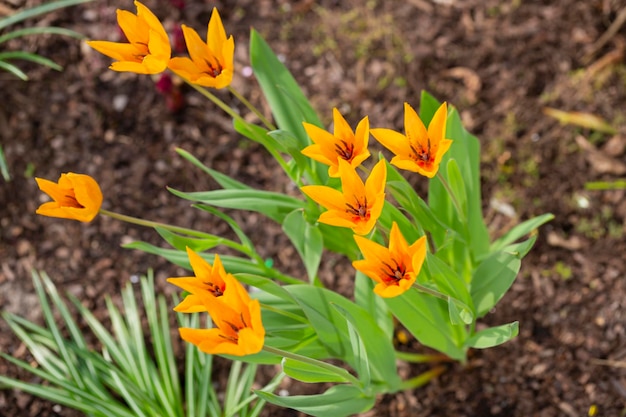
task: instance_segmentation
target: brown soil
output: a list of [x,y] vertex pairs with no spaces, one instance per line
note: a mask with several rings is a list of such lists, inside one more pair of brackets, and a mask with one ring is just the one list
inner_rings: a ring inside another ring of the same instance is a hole
[[[492,350],[474,352],[466,366],[456,365],[423,389],[382,397],[368,416],[584,416],[595,405],[598,416],[619,416],[626,410],[625,338],[626,208],[624,190],[586,191],[585,182],[623,178],[626,137],[562,125],[542,113],[543,106],[594,113],[623,128],[626,100],[625,27],[617,26],[602,43],[598,42],[625,9],[617,0],[499,1],[495,0],[317,1],[254,0],[191,2],[179,10],[172,1],[145,1],[169,29],[184,23],[203,31],[213,6],[218,7],[228,31],[237,41],[235,87],[264,107],[254,79],[243,77],[250,27],[254,26],[283,58],[324,120],[329,123],[332,106],[340,108],[352,125],[368,114],[372,125],[402,127],[402,102],[417,105],[422,88],[458,107],[466,126],[483,142],[483,195],[491,230],[497,235],[516,221],[550,211],[557,218],[544,228],[511,291],[485,320],[489,325],[520,321],[520,335],[513,341]],[[173,113],[150,77],[108,72],[109,60],[70,38],[40,36],[7,44],[10,49],[35,51],[58,62],[66,69],[59,73],[24,63],[30,82],[20,82],[7,73],[0,73],[0,135],[13,180],[0,183],[0,307],[39,322],[41,316],[30,278],[31,268],[46,270],[62,291],[74,294],[94,311],[103,310],[105,293],[114,297],[131,277],[154,267],[159,289],[172,292],[164,278],[185,273],[156,257],[120,248],[121,243],[138,239],[161,245],[156,232],[127,225],[102,217],[89,224],[39,217],[33,213],[42,200],[32,175],[55,180],[64,171],[87,173],[97,178],[105,194],[104,209],[224,234],[226,227],[169,194],[165,186],[188,190],[208,190],[213,184],[173,151],[181,146],[210,166],[260,188],[274,190],[286,187],[278,168],[262,149],[233,133],[229,119],[193,92],[183,88],[184,108]],[[47,15],[44,22],[77,30],[92,39],[109,39],[116,27],[115,8],[134,10],[131,2],[97,0],[90,4]],[[281,268],[297,272],[292,250],[277,228],[258,216],[238,215],[264,256],[273,258]],[[0,391],[0,416],[75,416],[70,410],[12,391]],[[0,321],[0,349],[22,359],[32,360],[23,344]],[[0,373],[25,379],[30,376],[1,361]],[[37,4],[33,0],[9,0],[0,11]],[[495,208],[505,204],[514,210],[513,220]],[[272,409],[271,416],[292,416],[298,413]],[[326,279],[337,270],[325,266]],[[224,100],[232,100],[226,92],[218,92]],[[405,369],[412,375],[424,368]]]

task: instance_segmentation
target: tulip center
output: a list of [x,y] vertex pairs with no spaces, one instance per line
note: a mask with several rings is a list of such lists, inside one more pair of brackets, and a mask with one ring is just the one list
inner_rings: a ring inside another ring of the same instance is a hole
[[428,138],[427,145],[423,146],[419,141],[416,148],[413,144],[409,144],[413,153],[411,156],[414,161],[421,167],[430,166],[434,161],[434,156],[432,151],[431,153],[431,147],[430,138]]
[[212,63],[205,59],[204,58],[205,65],[206,63],[207,68],[204,72],[210,76],[214,78],[216,78],[221,74],[223,69],[220,63],[216,60],[215,64]]
[[218,336],[233,342],[236,343],[238,342],[238,335],[239,331],[247,326],[242,313],[240,313],[240,317],[242,325],[240,326],[227,321],[223,321],[229,326],[225,329],[222,329],[223,333]]
[[354,151],[354,145],[346,142],[347,141],[341,140],[341,144],[337,143],[335,145],[335,149],[338,155],[343,159],[347,161],[349,161],[352,159]]
[[64,200],[61,202],[59,202],[60,205],[64,207],[70,207],[83,209],[85,207],[79,203],[74,195],[70,194],[65,194],[64,196]]
[[406,274],[406,267],[402,264],[394,260],[395,267],[383,262],[386,268],[382,272],[382,279],[385,284],[390,285],[397,284],[400,280],[404,278]]
[[214,297],[219,297],[223,295],[224,293],[222,289],[217,285],[211,282],[202,282],[208,287],[207,290],[211,293],[212,293]]
[[346,203],[346,208],[347,206],[346,212],[354,215],[353,221],[361,220],[365,221],[369,220],[370,216],[370,211],[367,205],[367,198],[365,197],[362,205],[356,198],[356,205],[349,204],[351,203]]

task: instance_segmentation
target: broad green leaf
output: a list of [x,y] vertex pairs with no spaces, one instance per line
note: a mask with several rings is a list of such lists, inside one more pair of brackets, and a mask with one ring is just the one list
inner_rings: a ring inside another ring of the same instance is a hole
[[510,253],[515,256],[521,259],[527,255],[534,245],[537,239],[537,235],[533,235],[533,236],[526,240],[518,243],[509,245],[504,248],[502,251]]
[[458,300],[472,310],[472,299],[468,287],[464,279],[457,274],[451,267],[431,253],[427,253],[424,269],[427,276],[437,287],[442,293]]
[[474,322],[474,316],[469,307],[458,300],[452,297],[448,297],[448,309],[451,323],[455,325],[465,324],[468,325]]
[[297,139],[301,149],[308,145],[308,138],[302,125],[304,121],[323,127],[317,115],[295,80],[283,63],[279,60],[269,46],[258,32],[252,28],[250,38],[250,61],[256,77],[271,108],[279,128],[292,133]]
[[355,278],[355,283],[354,298],[356,303],[367,311],[376,312],[375,317],[377,323],[386,335],[389,340],[392,340],[394,333],[394,326],[393,317],[382,297],[379,296],[373,292],[374,285],[374,281],[359,271],[356,271]]
[[286,216],[282,224],[282,229],[289,238],[299,254],[305,266],[310,283],[314,283],[317,274],[324,246],[323,237],[318,227],[310,224],[303,218],[303,210],[294,210]]
[[363,383],[363,386],[368,387],[371,382],[370,363],[364,341],[359,333],[357,320],[350,312],[335,304],[331,305],[341,314],[347,318],[348,333],[351,346],[355,357],[356,371],[360,381]]
[[485,315],[501,299],[512,284],[519,271],[521,264],[520,258],[513,254],[503,251],[499,251],[486,258],[477,268],[472,278],[470,292],[473,299],[477,317],[479,318]]
[[388,201],[385,201],[379,220],[379,225],[383,226],[386,230],[390,230],[393,222],[397,223],[399,228],[407,242],[412,243],[421,237],[420,230],[411,223],[399,209]]
[[492,243],[490,250],[494,252],[502,249],[506,246],[512,243],[535,230],[542,225],[554,219],[554,214],[547,213],[525,221],[515,226],[503,236]]
[[337,373],[331,372],[331,371],[312,364],[303,362],[288,358],[284,358],[282,362],[283,371],[292,378],[302,382],[311,383],[331,382],[342,383],[350,382],[348,379],[343,377]]
[[372,394],[368,395],[353,385],[337,385],[330,388],[322,394],[316,395],[310,395],[290,396],[284,397],[268,392],[255,390],[254,392],[261,398],[273,404],[287,408],[292,408],[312,416],[321,417],[344,417],[354,415],[371,409],[375,402],[375,395]]
[[397,297],[384,299],[395,316],[419,342],[443,353],[456,360],[465,361],[466,352],[462,345],[466,335],[464,326],[455,326],[450,323],[448,308],[448,303],[432,296],[414,290],[410,290]]
[[451,190],[454,195],[460,211],[459,215],[463,221],[465,220],[467,211],[467,198],[464,180],[462,176],[456,160],[451,158],[446,165],[447,171],[447,176]]
[[289,196],[281,193],[249,189],[247,190],[238,190],[234,189],[224,190],[217,190],[201,192],[192,192],[188,193],[169,188],[167,189],[178,197],[207,204],[217,207],[244,210],[252,211],[261,213],[281,224],[287,214],[296,209],[304,208],[305,203],[301,200]]
[[488,328],[477,333],[466,341],[466,346],[470,348],[484,349],[500,345],[512,339],[518,335],[519,331],[519,324],[518,321],[494,327]]
[[392,342],[378,325],[370,313],[349,300],[334,292],[323,288],[299,285],[285,287],[298,301],[318,335],[319,339],[326,345],[333,356],[344,360],[354,368],[358,369],[359,364],[354,352],[350,339],[346,316],[338,313],[337,309],[330,306],[334,304],[349,312],[354,322],[352,322],[361,338],[366,342],[365,347],[371,368],[372,379],[377,382],[384,382],[392,390],[400,384],[396,369],[394,348]]

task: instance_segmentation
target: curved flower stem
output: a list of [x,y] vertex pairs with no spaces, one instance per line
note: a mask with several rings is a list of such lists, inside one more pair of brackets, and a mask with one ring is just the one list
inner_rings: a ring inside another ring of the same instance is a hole
[[[160,227],[169,231],[199,238],[214,238],[214,235],[209,234],[191,229],[176,226],[164,223],[156,222],[138,218],[106,210],[101,208],[99,213],[125,222],[151,228]],[[257,255],[253,253],[245,246],[224,238],[220,238],[220,244],[229,247],[255,259]],[[263,260],[259,257],[258,261],[262,264]]]
[[254,106],[242,95],[235,89],[229,85],[227,88],[233,95],[251,111],[256,115],[267,128],[271,131],[277,129],[268,119],[263,116],[259,109]]
[[399,390],[406,390],[418,388],[424,385],[433,379],[440,375],[445,371],[447,367],[443,365],[440,365],[415,377],[409,379],[402,382],[401,386]]
[[265,345],[262,350],[285,358],[289,358],[298,361],[327,370],[349,381],[354,385],[358,387],[362,385],[360,381],[346,370],[342,368],[329,364],[325,362],[290,352],[280,349]]
[[437,173],[437,178],[439,179],[446,190],[452,202],[455,207],[457,212],[461,218],[462,222],[466,224],[466,217],[465,213],[461,209],[461,207],[457,199],[447,181],[439,171]]

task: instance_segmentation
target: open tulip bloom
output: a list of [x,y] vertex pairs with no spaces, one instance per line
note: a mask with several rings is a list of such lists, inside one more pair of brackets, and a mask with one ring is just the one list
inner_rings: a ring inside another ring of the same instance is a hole
[[368,149],[369,129],[369,121],[367,116],[362,119],[357,126],[355,133],[338,110],[333,108],[334,133],[332,134],[310,123],[302,123],[308,135],[314,143],[302,150],[302,154],[329,166],[329,176],[334,177],[339,177],[339,160],[345,160],[355,169],[371,155]]
[[446,131],[447,109],[446,103],[442,104],[435,114],[427,130],[422,121],[415,111],[409,104],[405,102],[404,107],[405,114],[404,118],[405,130],[405,135],[390,129],[380,128],[370,130],[372,135],[384,146],[396,154],[391,161],[391,164],[405,170],[416,172],[429,178],[434,177],[437,172],[443,156],[451,146],[452,140],[445,138]]
[[[235,131],[263,146],[302,194],[258,190],[206,166],[181,148],[179,154],[206,173],[222,189],[188,192],[170,189],[172,193],[224,221],[233,231],[233,238],[118,214],[101,208],[103,196],[97,183],[87,175],[63,173],[57,183],[37,178],[37,185],[54,200],[40,205],[38,214],[90,222],[98,213],[132,223],[155,228],[172,248],[136,242],[127,246],[159,255],[180,266],[190,265],[194,276],[167,279],[187,293],[177,307],[181,338],[208,354],[232,355],[251,363],[281,365],[276,384],[253,392],[259,399],[315,416],[346,416],[364,412],[375,405],[377,395],[416,388],[445,371],[440,359],[466,361],[469,349],[485,349],[504,343],[519,334],[517,321],[489,327],[478,322],[503,298],[519,272],[521,261],[537,240],[536,229],[554,216],[547,214],[529,219],[493,240],[483,214],[480,178],[480,141],[464,129],[457,111],[423,92],[418,113],[404,102],[404,134],[385,128],[369,129],[369,117],[363,117],[354,131],[337,109],[333,108],[333,134],[319,127],[323,125],[293,77],[256,30],[250,34],[250,64],[273,116],[273,122],[232,88],[234,41],[227,33],[215,8],[209,22],[206,42],[190,27],[182,25],[189,56],[171,58],[168,37],[157,17],[137,1],[137,14],[118,10],[118,21],[129,43],[91,41],[88,45],[116,60],[110,69],[149,74],[159,73],[168,67],[232,118]],[[254,212],[280,225],[301,261],[306,277],[292,276],[277,269],[266,255],[273,249],[258,251],[256,242],[227,210]],[[354,294],[340,294],[320,272],[326,252],[345,255],[348,269],[354,274]],[[284,375],[303,382],[335,384],[324,393],[308,396],[279,396],[273,392]],[[185,363],[185,386],[201,377],[203,393],[212,390],[208,373],[192,364],[209,362],[190,345]],[[422,374],[402,380],[397,369],[397,361],[430,362],[432,367]],[[370,155],[367,141],[370,133],[395,156],[388,163],[382,154],[369,166],[363,166]],[[251,112],[245,118],[239,108],[221,100],[206,88],[228,88],[230,93]],[[71,404],[78,404],[75,395],[90,387],[113,386],[111,376],[103,383],[83,380],[67,395]],[[168,383],[142,395],[136,406],[179,389]],[[411,178],[428,182],[428,196],[421,196],[407,177],[395,168],[422,174]],[[398,322],[417,342],[398,348],[393,341]],[[250,413],[251,397],[229,408],[242,415],[258,415],[259,410]],[[229,251],[227,255],[207,255],[212,264],[193,249]],[[224,390],[248,392],[253,382]],[[120,398],[142,390],[122,387]],[[179,415],[150,409],[144,415]],[[442,355],[420,354],[424,346],[435,350]],[[214,327],[199,329],[201,316]],[[193,399],[199,391],[192,387],[185,395]],[[194,408],[179,404],[180,414]],[[85,403],[101,398],[98,390]],[[251,297],[244,285],[257,288]],[[211,408],[212,415],[230,415]],[[369,173],[364,182],[357,170]],[[112,415],[137,415],[136,411]],[[343,363],[339,366],[329,363],[329,359]],[[214,145],[208,137],[205,146]]]
[[171,56],[171,48],[168,36],[160,21],[148,8],[138,1],[134,1],[138,11],[136,15],[124,10],[117,10],[117,19],[120,27],[128,39],[129,43],[121,43],[105,41],[87,41],[88,45],[99,52],[116,60],[109,68],[115,71],[130,72],[141,74],[157,74],[162,72],[166,69]]
[[386,176],[386,163],[382,159],[375,166],[364,184],[356,171],[347,161],[340,159],[338,171],[342,186],[342,192],[327,186],[310,185],[302,187],[302,191],[313,200],[327,209],[318,218],[319,222],[334,226],[351,228],[356,234],[363,235],[368,234],[374,227],[384,205]]
[[226,87],[231,83],[233,75],[234,47],[234,40],[232,35],[227,38],[226,33],[217,9],[214,7],[208,26],[206,43],[203,41],[195,30],[185,25],[181,25],[190,58],[184,57],[176,57],[171,59],[168,66],[174,72],[191,83],[199,85],[218,89]]
[[353,236],[364,257],[363,260],[353,261],[354,268],[362,272],[377,283],[374,289],[375,293],[386,298],[398,296],[410,288],[416,280],[426,256],[426,237],[423,236],[409,246],[400,231],[398,225],[394,222],[391,229],[388,248],[370,240],[358,235]]

